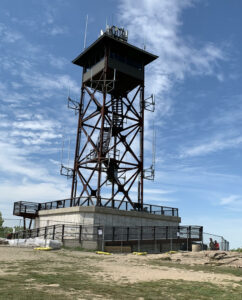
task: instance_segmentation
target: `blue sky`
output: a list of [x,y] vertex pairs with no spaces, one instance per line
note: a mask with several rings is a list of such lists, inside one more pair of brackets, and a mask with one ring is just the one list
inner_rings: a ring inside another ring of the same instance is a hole
[[68,165],[68,140],[71,140],[71,157],[73,153],[77,120],[73,112],[67,110],[67,98],[69,89],[72,98],[79,99],[81,78],[81,69],[70,63],[83,49],[84,32],[86,15],[88,14],[87,46],[94,41],[105,26],[106,20],[119,26],[123,26],[129,30],[129,42],[143,48],[144,40],[147,50],[159,56],[158,60],[147,68],[146,77],[146,95],[156,94],[156,113],[146,113],[145,130],[146,167],[150,165],[152,126],[153,118],[157,129],[157,145],[156,178],[154,183],[145,182],[145,202],[169,206],[178,207],[183,224],[204,225],[204,231],[222,235],[231,242],[231,247],[242,247],[242,159],[241,155],[242,141],[241,129],[242,125],[242,89],[241,85],[242,65],[241,13],[242,7],[241,1],[217,0],[141,0],[137,6],[137,1],[129,0],[84,1],[70,0],[34,1],[2,0],[0,4],[0,188],[0,210],[5,218],[12,218],[12,202],[21,200],[32,201],[45,201],[65,198],[70,196],[70,182],[59,175],[61,144],[64,136],[65,143],[64,154],[64,162]]

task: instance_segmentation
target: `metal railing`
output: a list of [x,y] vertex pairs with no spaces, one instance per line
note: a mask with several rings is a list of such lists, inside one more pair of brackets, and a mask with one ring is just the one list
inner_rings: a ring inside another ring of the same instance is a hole
[[[42,203],[27,202],[23,201],[17,202],[14,203],[14,210],[13,214],[18,216],[23,215],[27,215],[31,216],[37,215],[38,211],[43,210],[49,210],[54,209],[65,208],[73,206],[97,206],[98,201],[96,197],[79,197],[81,198],[76,198],[71,201],[71,199],[66,199],[53,201]],[[137,211],[156,215],[160,215],[178,217],[178,208],[169,207],[150,204],[143,204],[143,210],[139,207],[134,208],[128,201],[123,201],[121,204],[121,200],[114,200],[113,202],[106,198],[102,198],[99,206],[109,208],[122,210],[127,211]]]
[[38,203],[23,201],[19,201],[21,202],[15,202],[14,205],[13,214],[17,216],[23,216],[21,215],[31,216],[35,216],[37,213],[39,209],[39,205]]
[[20,231],[12,234],[12,238],[16,239],[41,237],[45,239],[70,240],[86,241],[88,240],[97,241],[101,239],[106,243],[124,242],[127,244],[139,241],[139,242],[160,241],[168,241],[173,240],[173,243],[181,243],[185,241],[202,241],[203,231],[203,227],[199,226],[135,226],[131,227],[115,226],[101,226],[66,224],[57,224],[39,228]]

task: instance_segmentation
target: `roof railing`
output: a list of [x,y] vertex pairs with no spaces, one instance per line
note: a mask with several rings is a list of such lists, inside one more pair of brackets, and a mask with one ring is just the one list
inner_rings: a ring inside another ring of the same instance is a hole
[[[71,201],[71,199],[64,199],[41,203],[28,202],[24,201],[16,202],[14,204],[14,215],[35,214],[41,210],[47,210],[63,208],[67,208],[73,206],[98,206],[106,208],[116,209],[124,211],[135,211],[145,213],[175,217],[179,216],[178,212],[178,208],[176,208],[151,204],[143,204],[142,208],[138,202],[134,208],[128,201],[123,201],[116,199],[112,201],[106,198],[101,198],[101,201],[98,202],[98,197],[90,196],[88,197],[80,197],[76,198]],[[99,206],[98,203],[102,203]]]

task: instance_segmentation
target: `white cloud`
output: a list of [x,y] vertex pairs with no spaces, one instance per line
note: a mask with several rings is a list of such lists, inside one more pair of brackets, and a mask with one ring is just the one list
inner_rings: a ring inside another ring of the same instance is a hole
[[4,218],[13,218],[12,213],[13,203],[17,201],[27,201],[40,203],[41,202],[45,202],[69,198],[70,188],[67,181],[63,182],[63,178],[58,180],[54,183],[48,182],[48,178],[46,178],[46,181],[39,183],[35,183],[27,181],[22,180],[22,182],[4,182],[0,184],[0,210],[3,214]]
[[49,63],[54,67],[59,69],[63,69],[64,67],[70,63],[66,58],[62,57],[57,57],[53,55],[50,54],[48,57],[49,59]]
[[233,195],[231,195],[231,196],[224,198],[222,198],[220,204],[223,205],[232,204],[238,201],[239,199],[241,202],[242,198],[241,196]]
[[[45,2],[44,8],[45,12],[43,14],[44,17],[41,25],[41,30],[44,34],[48,34],[53,36],[62,34],[66,34],[68,32],[68,28],[65,26],[58,24],[58,9],[54,8],[55,7],[50,5],[46,3]],[[60,5],[60,3],[57,4]]]
[[56,182],[55,178],[51,176],[47,168],[47,166],[43,167],[40,162],[33,162],[31,154],[31,150],[34,152],[34,149],[27,149],[10,143],[0,141],[0,170],[2,174],[8,174],[8,176],[20,176],[29,178],[36,181],[46,181],[47,179],[51,182]]
[[144,191],[144,193],[148,194],[152,194],[161,195],[173,193],[173,191],[158,189],[149,189],[145,188]]
[[49,34],[53,36],[62,34],[66,34],[68,31],[66,27],[60,26],[55,26],[49,30]]
[[54,200],[63,199],[67,196],[70,191],[62,182],[58,187],[56,184],[44,182],[45,183],[33,183],[28,182],[15,185],[14,190],[11,184],[0,185],[0,194],[5,196],[5,201],[11,201],[16,198],[19,201],[33,201],[33,200],[42,202],[46,201],[50,201]]
[[[147,139],[151,144],[152,135],[147,133],[152,125],[151,119],[155,120],[155,126],[160,127],[164,125],[165,117],[173,115],[173,104],[174,86],[184,80],[189,76],[215,76],[219,81],[223,80],[223,75],[220,69],[220,63],[227,59],[223,50],[216,45],[211,41],[200,43],[200,47],[194,46],[197,41],[185,36],[182,32],[182,20],[181,15],[185,9],[191,9],[196,1],[190,0],[142,0],[138,2],[130,0],[120,0],[119,9],[119,23],[129,30],[129,42],[143,48],[144,41],[146,45],[146,50],[159,56],[156,61],[146,68],[146,95],[153,93],[156,95],[156,108],[155,113],[146,114],[145,119],[145,145],[148,146]],[[205,149],[191,149],[191,153],[183,153],[183,155],[195,155],[196,151],[205,153]],[[216,145],[209,145],[212,150]]]
[[11,84],[14,89],[18,89],[22,87],[22,84],[21,84],[17,82],[11,82]]
[[22,39],[22,35],[19,32],[12,30],[2,23],[0,23],[0,37],[3,42],[10,43],[14,43],[19,40]]
[[22,129],[39,130],[47,130],[49,131],[55,128],[61,127],[60,126],[58,122],[59,121],[49,120],[35,120],[31,121],[27,121],[13,122],[13,127],[15,128]]
[[63,90],[63,89],[67,91],[69,89],[75,93],[78,94],[80,93],[80,88],[74,80],[68,75],[61,75],[43,74],[35,72],[30,73],[32,74],[25,72],[21,72],[21,76],[25,83],[29,85],[34,88],[44,91],[53,91],[53,89],[56,93],[58,90]]
[[225,55],[222,50],[210,42],[206,43],[199,49],[195,48],[190,40],[185,38],[181,33],[181,14],[183,10],[192,6],[195,1],[189,0],[179,1],[181,0],[139,0],[138,6],[136,1],[129,0],[121,0],[119,7],[119,15],[120,21],[129,29],[129,40],[141,46],[145,42],[147,50],[159,56],[158,60],[148,69],[146,83],[148,92],[157,94],[159,98],[158,107],[159,112],[163,114],[166,106],[165,113],[169,112],[171,103],[164,99],[165,93],[170,92],[175,82],[182,80],[189,75],[212,75],[218,77],[222,81],[222,74],[218,71],[220,62],[225,59]]
[[49,141],[51,140],[59,138],[63,137],[62,136],[61,134],[56,134],[58,133],[43,131],[45,132],[35,132],[20,130],[22,131],[14,130],[15,131],[11,132],[11,136],[16,137],[22,137],[22,143],[24,143],[26,145],[32,145],[49,144],[53,143],[53,141]]
[[225,206],[231,210],[236,211],[242,211],[242,195],[231,195],[226,197],[225,197],[220,200],[220,205]]
[[242,142],[242,138],[240,135],[239,137],[229,138],[221,138],[223,137],[218,138],[214,138],[207,142],[202,143],[198,145],[189,147],[190,148],[183,149],[180,155],[181,158],[198,156],[205,155],[215,152],[239,146]]

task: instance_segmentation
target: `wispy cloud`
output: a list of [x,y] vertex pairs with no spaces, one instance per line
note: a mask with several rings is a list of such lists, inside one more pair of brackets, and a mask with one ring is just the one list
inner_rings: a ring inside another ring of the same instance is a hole
[[224,206],[230,209],[230,210],[237,211],[242,211],[242,195],[232,195],[225,197],[220,200],[220,205]]
[[149,194],[154,194],[159,195],[170,194],[174,192],[169,190],[155,189],[151,189],[145,188],[144,191],[144,193]]
[[49,34],[53,36],[62,34],[66,34],[68,31],[69,30],[65,27],[61,26],[55,26],[49,30]]
[[212,75],[221,80],[222,76],[220,75],[219,62],[223,61],[226,57],[223,51],[211,42],[207,42],[199,49],[194,47],[192,42],[181,34],[182,21],[181,23],[181,14],[183,10],[192,6],[195,1],[189,0],[179,1],[181,0],[141,0],[137,6],[137,3],[131,0],[120,0],[120,19],[129,30],[130,40],[141,45],[145,42],[147,50],[156,54],[160,57],[152,67],[152,71],[149,69],[147,81],[148,90],[157,94],[161,97],[165,92],[169,92],[177,80],[183,80],[185,76],[194,75]]
[[14,43],[22,38],[22,34],[16,31],[11,29],[4,24],[2,23],[0,23],[0,38],[2,42],[9,43]]
[[62,57],[58,57],[51,54],[49,54],[49,57],[48,55],[50,65],[58,69],[62,69],[70,63],[66,58]]
[[192,157],[205,155],[219,151],[232,148],[238,147],[242,142],[242,136],[238,136],[238,137],[231,138],[223,137],[225,138],[220,137],[218,138],[214,137],[209,141],[201,143],[197,145],[186,148],[182,150],[180,154],[180,158]]
[[54,142],[52,140],[63,137],[61,136],[63,135],[52,132],[47,132],[49,131],[43,132],[39,132],[23,131],[25,130],[18,131],[16,130],[11,133],[12,138],[13,137],[22,137],[22,143],[24,143],[26,145],[37,145],[50,144]]
[[[163,126],[167,117],[171,117],[174,112],[174,102],[175,86],[183,81],[188,77],[201,76],[212,76],[216,78],[220,81],[224,79],[220,65],[227,59],[226,54],[222,48],[211,41],[199,43],[200,47],[195,45],[197,41],[190,37],[186,37],[182,31],[182,13],[187,9],[191,9],[197,2],[192,0],[141,0],[138,4],[134,1],[130,0],[120,0],[118,17],[119,15],[120,24],[124,25],[129,31],[129,42],[142,47],[146,44],[146,50],[160,56],[154,63],[147,67],[146,74],[146,91],[147,95],[154,93],[156,96],[156,107],[155,116],[151,114],[146,113],[145,122],[145,137],[151,144],[152,134],[149,134],[149,129],[152,125],[151,119],[155,120],[155,126],[158,128]],[[194,153],[200,151],[200,149],[194,149]],[[216,146],[211,145],[211,149]]]
[[0,142],[0,168],[1,172],[5,172],[10,175],[12,174],[26,176],[32,179],[38,180],[42,180],[49,176],[47,169],[39,165],[35,165],[35,163],[28,159],[30,152],[26,149],[24,149],[16,145],[4,142]]
[[[68,33],[68,29],[66,26],[58,24],[58,10],[54,9],[53,6],[52,6],[47,3],[45,3],[44,7],[45,11],[44,15],[44,19],[42,22],[42,32],[53,36],[60,35]],[[57,4],[60,5],[60,3]]]
[[34,88],[45,91],[53,91],[57,92],[59,90],[63,90],[63,89],[67,91],[69,89],[75,93],[78,94],[80,91],[80,89],[76,82],[68,75],[47,74],[43,74],[35,72],[33,72],[30,74],[26,72],[21,72],[21,76],[24,82]]
[[13,218],[12,213],[13,203],[16,201],[44,202],[51,201],[59,199],[64,199],[69,197],[70,188],[67,181],[60,177],[55,183],[49,181],[49,179],[47,176],[45,181],[39,182],[32,182],[27,179],[22,177],[21,180],[1,181],[0,186],[0,193],[3,197],[4,201],[0,201],[0,209],[3,214],[4,218]]
[[46,130],[50,131],[54,129],[54,128],[58,128],[59,126],[58,122],[56,122],[53,120],[37,120],[33,121],[27,121],[13,122],[13,126],[14,128],[23,129],[28,129],[33,131],[34,130]]

